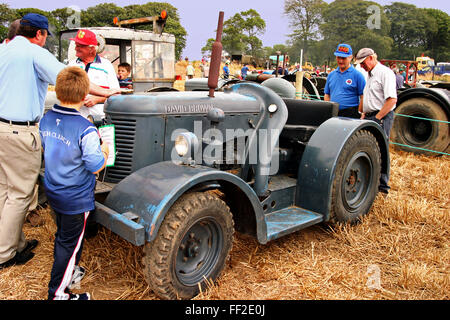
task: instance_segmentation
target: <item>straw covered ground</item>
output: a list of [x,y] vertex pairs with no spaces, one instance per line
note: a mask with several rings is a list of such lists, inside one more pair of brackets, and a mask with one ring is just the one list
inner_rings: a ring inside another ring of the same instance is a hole
[[[386,199],[379,194],[372,209],[360,224],[354,226],[342,225],[333,227],[315,226],[264,245],[258,244],[257,240],[236,233],[230,259],[218,281],[207,290],[200,293],[195,299],[368,299],[450,299],[450,156],[428,157],[392,150],[391,157],[391,193]],[[135,247],[105,229],[101,229],[97,237],[86,240],[81,263],[89,271],[76,292],[90,292],[94,299],[158,299],[145,283],[142,261],[142,248]],[[16,266],[0,271],[0,299],[46,299],[47,286],[51,267],[55,226],[47,208],[39,211],[45,218],[45,226],[33,228],[26,224],[24,230],[28,238],[36,238],[41,242],[35,250],[36,256],[24,266]]]

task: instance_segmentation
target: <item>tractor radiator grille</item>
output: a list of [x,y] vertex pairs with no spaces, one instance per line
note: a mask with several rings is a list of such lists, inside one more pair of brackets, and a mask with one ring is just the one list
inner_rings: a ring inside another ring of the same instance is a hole
[[132,169],[136,128],[136,120],[111,117],[112,124],[114,124],[115,128],[116,157],[116,158],[114,167],[108,167],[106,171],[106,180],[110,182],[120,182],[124,178],[132,173]]

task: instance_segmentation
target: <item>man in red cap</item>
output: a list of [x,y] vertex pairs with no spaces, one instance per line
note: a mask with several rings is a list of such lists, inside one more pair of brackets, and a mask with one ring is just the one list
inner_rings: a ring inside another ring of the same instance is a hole
[[[113,65],[105,58],[101,57],[97,54],[98,48],[98,43],[96,34],[89,30],[84,29],[80,29],[77,34],[76,37],[71,39],[75,42],[75,48],[77,59],[69,62],[69,66],[76,66],[84,69],[87,73],[90,81],[101,87],[109,89],[119,89],[120,87]],[[85,100],[84,106],[80,109],[80,113],[87,119],[91,115],[94,119],[103,118],[105,117],[103,109],[106,98],[100,96],[88,95]]]

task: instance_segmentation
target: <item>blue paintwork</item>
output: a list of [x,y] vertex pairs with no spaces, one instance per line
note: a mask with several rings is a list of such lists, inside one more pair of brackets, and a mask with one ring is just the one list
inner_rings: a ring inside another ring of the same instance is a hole
[[[268,181],[270,170],[272,155],[279,140],[279,136],[288,118],[288,112],[285,102],[274,91],[254,83],[239,83],[231,87],[229,91],[235,92],[245,96],[253,96],[260,101],[261,108],[260,113],[260,119],[256,125],[254,131],[249,139],[248,147],[246,150],[246,160],[249,150],[257,150],[256,145],[261,138],[259,131],[263,129],[271,133],[278,132],[277,136],[272,136],[270,140],[270,146],[269,153],[258,153],[258,162],[255,168],[255,182],[253,188],[258,196],[264,196],[268,187]],[[268,112],[268,107],[272,104],[277,105],[277,111],[273,113]]]
[[[273,180],[270,186],[268,172],[270,168],[270,161],[259,161],[255,168],[255,180],[251,185],[239,177],[227,172],[204,166],[191,166],[176,164],[170,161],[159,161],[135,171],[119,182],[108,195],[104,203],[107,210],[103,210],[103,224],[133,243],[150,242],[154,240],[165,216],[174,203],[184,194],[190,190],[208,183],[219,184],[226,190],[244,195],[250,208],[245,208],[238,213],[244,222],[239,226],[253,226],[251,232],[256,234],[258,241],[263,244],[287,234],[328,219],[330,209],[332,184],[336,163],[347,140],[357,131],[363,129],[371,131],[379,142],[382,158],[382,172],[389,171],[389,154],[388,143],[383,130],[375,122],[336,117],[328,120],[319,125],[306,146],[299,167],[296,191],[294,185],[287,189],[283,187],[287,182]],[[260,113],[248,142],[247,149],[257,143],[257,129],[282,129],[287,120],[288,112],[285,102],[269,89],[253,84],[241,83],[222,93],[218,93],[213,100],[202,93],[191,94],[175,93],[159,95],[113,97],[108,102],[108,112],[119,114],[126,105],[130,107],[129,113],[141,116],[153,114],[162,115],[177,113],[183,114],[184,106],[197,106],[201,102],[202,112],[211,107],[222,107],[230,113],[242,113],[243,106],[247,113]],[[121,215],[130,211],[137,216],[136,223]],[[269,104],[277,104],[278,111],[272,114],[267,111]],[[244,164],[241,171],[244,178],[248,164]],[[233,195],[229,195],[230,206],[234,206]],[[192,121],[185,116],[183,121]],[[241,216],[248,213],[251,217]],[[239,203],[241,207],[247,205]]]
[[299,166],[298,179],[298,185],[295,205],[324,215],[324,221],[328,221],[330,212],[331,202],[332,183],[334,178],[336,165],[340,154],[348,139],[356,132],[363,129],[371,132],[376,138],[380,148],[382,159],[382,167],[381,172],[386,173],[389,169],[389,145],[383,129],[373,121],[334,117],[321,124],[312,136],[307,145],[304,152]]
[[283,236],[321,222],[323,219],[322,215],[314,212],[297,207],[289,207],[269,214],[265,216],[265,220],[267,225],[267,242]]
[[110,193],[105,201],[105,205],[115,211],[121,213],[128,211],[131,205],[134,205],[133,213],[140,217],[139,223],[145,227],[146,242],[154,240],[166,213],[179,197],[195,186],[204,182],[217,181],[219,184],[224,181],[232,184],[242,191],[249,200],[256,218],[258,237],[264,240],[267,230],[264,221],[263,212],[259,200],[252,188],[244,181],[238,177],[232,174],[207,167],[201,166],[197,166],[193,167],[184,165],[177,165],[170,161],[153,164],[137,171],[121,181]]
[[[264,244],[270,241],[320,222],[323,220],[323,216],[314,212],[293,206],[269,213],[264,215],[261,203],[252,188],[245,182],[238,177],[229,173],[201,166],[192,167],[183,165],[178,165],[171,162],[162,162],[139,170],[120,182],[111,192],[105,202],[106,206],[117,212],[125,212],[134,206],[133,212],[140,217],[139,222],[145,230],[145,239],[149,242],[154,240],[166,213],[179,197],[195,186],[203,182],[214,181],[220,183],[226,181],[233,184],[246,195],[252,206],[251,211],[256,217],[257,238],[260,243]],[[165,178],[162,184],[162,177]]]
[[98,202],[96,202],[96,209],[94,215],[94,220],[120,236],[126,240],[138,246],[145,244],[145,232],[144,227],[141,223],[137,223],[133,221],[128,219],[123,215],[105,206]]

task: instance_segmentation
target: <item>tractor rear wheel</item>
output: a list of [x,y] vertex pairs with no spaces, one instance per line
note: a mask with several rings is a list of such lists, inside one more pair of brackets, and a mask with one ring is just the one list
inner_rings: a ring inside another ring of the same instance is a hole
[[145,255],[143,260],[145,267],[144,272],[151,289],[160,297],[166,299],[189,299],[198,294],[200,287],[205,288],[209,282],[216,280],[222,271],[231,250],[234,231],[233,219],[229,207],[216,194],[196,192],[184,195],[178,200],[167,213],[154,241],[146,244],[144,251]]
[[396,115],[392,131],[392,141],[401,144],[419,148],[418,149],[402,146],[397,146],[399,149],[410,152],[435,156],[437,155],[436,153],[420,149],[425,149],[441,152],[445,152],[450,145],[450,127],[447,123],[418,119],[419,118],[426,118],[444,121],[448,121],[448,118],[442,107],[433,101],[425,98],[412,98],[399,105],[396,109],[396,113],[406,116]]
[[362,216],[368,213],[378,192],[378,188],[381,171],[381,153],[376,139],[369,131],[362,130],[355,133],[346,143],[338,158],[332,190],[332,197],[330,223],[345,222],[354,223],[359,221]]

